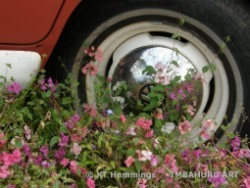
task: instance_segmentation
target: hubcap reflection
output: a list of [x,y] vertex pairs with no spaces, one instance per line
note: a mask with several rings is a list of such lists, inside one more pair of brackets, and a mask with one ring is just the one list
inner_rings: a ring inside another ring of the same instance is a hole
[[[147,105],[151,99],[148,95],[154,86],[153,82],[155,81],[156,75],[160,72],[163,77],[172,80],[178,77],[178,85],[181,86],[187,83],[187,78],[193,78],[198,72],[192,63],[185,57],[177,51],[177,50],[159,46],[149,46],[136,49],[128,54],[120,60],[115,69],[112,76],[112,86],[116,84],[119,81],[125,81],[127,85],[129,93],[130,98],[134,100],[134,101],[141,100],[142,104]],[[192,93],[192,97],[196,103],[198,109],[202,98],[202,87],[200,87],[200,90]],[[154,67],[156,74],[147,75],[144,71],[149,66]]]

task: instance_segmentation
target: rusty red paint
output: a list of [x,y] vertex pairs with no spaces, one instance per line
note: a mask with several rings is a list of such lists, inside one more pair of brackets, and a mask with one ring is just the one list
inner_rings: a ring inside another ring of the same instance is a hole
[[[52,0],[27,0],[23,1],[0,1],[0,6],[1,10],[0,15],[0,23],[1,27],[0,32],[0,49],[9,50],[25,50],[38,52],[40,54],[45,54],[49,57],[54,48],[59,37],[68,19],[74,10],[80,2],[80,0]],[[42,66],[44,66],[47,59],[45,59]]]

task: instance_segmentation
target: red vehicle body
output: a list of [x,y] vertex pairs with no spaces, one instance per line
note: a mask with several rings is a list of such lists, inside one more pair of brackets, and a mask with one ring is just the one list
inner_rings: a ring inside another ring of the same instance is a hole
[[[113,78],[117,81],[125,80],[129,86],[135,86],[128,89],[138,100],[144,95],[142,88],[147,88],[147,78],[141,73],[143,68],[147,63],[154,66],[158,62],[147,62],[149,58],[144,60],[144,64],[138,65],[139,60],[138,54],[152,50],[157,56],[162,53],[165,59],[174,54],[178,48],[182,61],[187,63],[180,66],[175,74],[184,74],[187,65],[197,72],[204,75],[205,81],[200,92],[201,100],[194,120],[201,118],[215,119],[218,123],[211,134],[215,132],[218,138],[223,138],[223,132],[220,126],[225,123],[230,123],[230,130],[245,133],[250,130],[249,117],[246,121],[245,114],[250,116],[250,104],[248,99],[250,95],[250,52],[250,9],[249,2],[244,0],[124,0],[25,0],[21,1],[0,1],[0,75],[5,73],[8,69],[3,65],[13,63],[13,72],[9,71],[8,79],[11,83],[11,77],[17,75],[17,80],[24,83],[23,87],[27,86],[31,74],[35,77],[40,69],[48,65],[52,76],[63,78],[66,73],[60,67],[58,59],[65,63],[66,72],[71,74],[79,83],[76,93],[81,102],[95,103],[94,94],[93,78],[81,75],[81,69],[84,64],[85,41],[96,48],[103,49],[103,62],[97,66],[100,74]],[[204,73],[202,68],[212,63],[217,64],[216,72]],[[144,96],[143,97],[150,101],[150,97]],[[128,62],[122,64],[126,57]],[[202,114],[208,114],[205,118]],[[81,103],[76,105],[77,109]]]
[[[0,23],[1,27],[0,34],[0,49],[9,50],[21,50],[34,51],[40,54],[46,54],[48,58],[52,52],[61,33],[70,16],[80,2],[80,0],[55,0],[51,1],[37,0],[36,1],[30,0],[26,0],[24,1],[1,1],[0,4],[1,11],[0,12]],[[46,59],[44,59],[42,67],[46,64]]]

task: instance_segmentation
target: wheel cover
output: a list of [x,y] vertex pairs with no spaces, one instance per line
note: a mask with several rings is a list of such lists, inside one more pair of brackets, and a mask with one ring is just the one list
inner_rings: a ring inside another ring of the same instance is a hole
[[[104,58],[104,62],[98,64],[99,70],[99,74],[105,75],[108,67],[109,60],[112,59],[112,65],[108,72],[109,76],[113,77],[116,70],[121,59],[135,50],[142,47],[161,47],[172,51],[177,48],[185,60],[186,58],[198,73],[202,73],[202,67],[211,62],[216,63],[216,70],[213,75],[211,72],[205,74],[202,92],[202,101],[196,114],[192,122],[194,124],[202,119],[206,119],[210,118],[215,120],[217,124],[209,133],[211,134],[217,130],[222,122],[226,113],[229,97],[229,84],[223,64],[220,59],[216,58],[213,52],[201,41],[190,33],[172,25],[168,25],[157,22],[147,21],[149,22],[142,22],[125,26],[109,35],[99,46],[104,52],[103,56]],[[224,52],[230,60],[231,65],[237,84],[237,101],[242,101],[242,86],[239,72],[232,56],[228,50]],[[88,103],[95,104],[95,95],[93,83],[94,83],[94,78],[88,75],[86,77],[86,86]],[[188,40],[185,44],[167,37],[157,36],[151,36],[150,32],[159,32],[178,33],[178,35]],[[213,78],[215,83],[213,101],[208,110],[204,118],[202,114],[207,103],[210,93],[210,82]],[[177,13],[169,11],[165,11],[157,9],[150,9],[148,13],[172,16],[178,18],[184,16]],[[210,30],[200,23],[190,18],[186,18],[187,22],[197,25],[202,29],[213,36],[213,39],[217,39],[220,42],[219,38]],[[110,22],[116,22],[123,19],[128,15],[132,16],[136,14],[138,15],[143,14],[144,11],[133,11],[131,14],[121,15],[116,18],[111,19]],[[191,136],[192,140],[196,138],[200,131],[199,127],[194,127]],[[89,38],[91,42],[96,36],[95,31]],[[234,112],[236,119],[240,117],[240,113]],[[235,128],[235,126],[231,126],[231,130]],[[239,105],[235,111],[241,106]]]

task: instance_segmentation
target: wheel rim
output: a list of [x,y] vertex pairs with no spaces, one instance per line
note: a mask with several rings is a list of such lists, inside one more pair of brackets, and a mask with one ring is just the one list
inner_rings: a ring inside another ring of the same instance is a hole
[[[217,123],[213,130],[209,130],[210,135],[217,130],[222,122],[227,110],[229,95],[229,85],[225,69],[221,60],[215,57],[214,53],[202,42],[196,37],[189,32],[181,29],[175,26],[150,21],[148,22],[142,22],[134,24],[130,24],[123,27],[109,35],[106,39],[101,42],[99,46],[104,52],[104,62],[98,64],[99,70],[99,74],[106,75],[107,72],[109,76],[113,76],[118,65],[121,59],[135,50],[139,48],[152,46],[165,48],[170,50],[176,48],[180,51],[181,55],[188,60],[198,73],[202,73],[202,67],[208,64],[208,62],[212,62],[216,64],[217,68],[213,75],[211,72],[205,74],[205,81],[202,88],[202,101],[199,107],[199,110],[192,121],[193,124],[202,119],[206,119],[210,118],[214,119]],[[230,52],[226,49],[225,53],[230,62],[235,78],[237,85],[237,90],[242,91],[242,86],[239,72],[236,66],[236,64]],[[86,78],[86,86],[88,103],[95,104],[94,89],[93,82],[94,84],[94,78],[87,75]],[[149,35],[152,32],[159,32],[176,33],[188,41],[185,44],[167,37]],[[195,25],[212,36],[213,40],[220,42],[220,39],[210,30],[200,23],[190,18],[186,17],[186,21]],[[148,14],[155,14],[179,18],[184,16],[174,12],[156,9],[147,10]],[[112,19],[108,23],[113,24],[128,17],[127,15],[133,16],[144,15],[145,11],[132,11],[131,14],[121,15]],[[210,82],[212,81],[215,83],[214,86],[213,101],[208,109],[205,117],[201,116],[207,104],[208,99],[211,94]],[[195,139],[199,133],[199,128],[195,127],[191,134],[193,139]],[[238,92],[237,95],[237,101],[242,101],[242,92]],[[240,106],[236,107],[234,115],[236,119],[240,117],[240,114],[236,111]],[[90,41],[94,41],[96,34],[95,31],[89,38]],[[107,71],[110,58],[113,63],[110,69]],[[236,123],[229,128],[234,129],[237,122],[235,119]],[[201,64],[197,63],[197,59],[201,62]],[[80,52],[77,57],[82,55]]]

